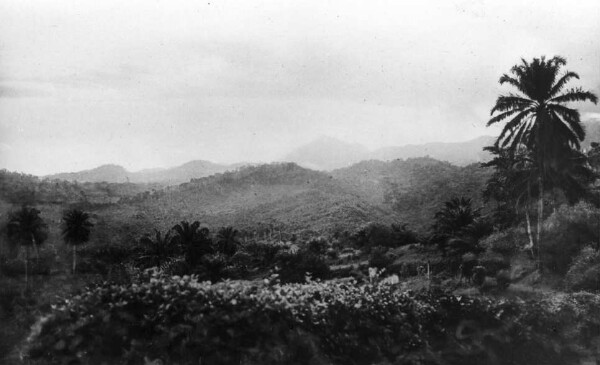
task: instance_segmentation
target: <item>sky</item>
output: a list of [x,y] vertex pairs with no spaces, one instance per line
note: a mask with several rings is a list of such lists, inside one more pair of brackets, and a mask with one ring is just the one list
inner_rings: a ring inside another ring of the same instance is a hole
[[[496,97],[511,90],[498,84],[499,77],[523,58],[560,55],[567,59],[567,69],[579,73],[582,79],[572,84],[600,94],[600,1],[376,1],[282,1],[164,0],[105,1],[77,0],[42,1],[0,0],[0,168],[40,175],[87,169],[108,163],[119,164],[132,171],[147,168],[176,166],[196,158],[220,163],[276,161],[296,147],[326,135],[371,148],[441,141],[464,141],[483,135],[497,135],[498,129],[485,127]],[[590,103],[578,105],[584,119],[600,119],[600,107]]]

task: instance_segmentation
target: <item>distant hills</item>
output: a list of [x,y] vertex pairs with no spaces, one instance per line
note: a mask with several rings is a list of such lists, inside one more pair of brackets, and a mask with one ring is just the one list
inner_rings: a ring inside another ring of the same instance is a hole
[[370,151],[365,147],[356,143],[349,143],[330,137],[321,137],[321,138],[295,149],[282,158],[283,161],[296,163],[304,167],[316,170],[332,170],[338,168],[349,166],[360,161],[370,159]]
[[[283,162],[292,162],[309,169],[324,171],[329,171],[350,166],[361,161],[372,160],[379,160],[384,161],[426,156],[458,165],[464,165],[485,160],[487,156],[481,149],[493,142],[493,137],[481,137],[467,142],[449,143],[433,143],[382,148],[371,152],[365,147],[359,144],[346,142],[330,137],[322,137],[314,141],[295,149],[279,160]],[[135,172],[131,172],[119,165],[109,164],[92,169],[75,172],[61,173],[45,176],[45,178],[82,182],[139,183],[156,183],[166,185],[174,185],[190,181],[190,179],[200,178],[236,169],[250,164],[241,163],[228,165],[215,163],[203,160],[194,160],[177,167],[150,169]]]
[[[331,171],[351,166],[362,161],[378,160],[382,161],[405,160],[411,158],[427,157],[459,166],[463,166],[488,160],[490,155],[482,149],[494,143],[496,137],[488,136],[482,136],[468,141],[451,143],[439,142],[387,147],[374,150],[370,150],[359,144],[346,142],[330,137],[322,137],[314,141],[294,149],[278,160],[282,162],[293,162],[305,168],[322,171]],[[104,165],[94,169],[46,176],[46,178],[81,182],[140,183],[155,183],[165,185],[175,185],[215,174],[233,170],[246,165],[241,163],[228,165],[215,163],[203,160],[194,160],[180,166],[169,168],[143,170],[135,172],[131,172],[118,165]],[[587,137],[583,144],[584,149],[588,147],[592,141],[600,141],[600,120],[589,120],[584,123],[587,133]]]
[[134,183],[158,183],[168,185],[172,185],[190,181],[190,179],[203,177],[233,169],[241,166],[244,164],[227,165],[223,165],[201,160],[195,160],[173,168],[157,169],[148,169],[135,172],[128,171],[121,166],[112,164],[104,165],[93,169],[76,172],[66,173],[62,173],[45,176],[47,178],[83,182],[100,182],[123,183],[127,182]]
[[350,166],[361,161],[374,160],[387,161],[420,157],[429,157],[461,166],[467,165],[471,163],[486,161],[489,156],[482,148],[494,143],[494,137],[488,136],[483,136],[475,139],[463,142],[447,143],[443,142],[386,147],[371,151],[359,144],[345,142],[329,137],[324,137],[296,149],[285,156],[282,160],[297,163],[302,166],[313,169],[326,171]]

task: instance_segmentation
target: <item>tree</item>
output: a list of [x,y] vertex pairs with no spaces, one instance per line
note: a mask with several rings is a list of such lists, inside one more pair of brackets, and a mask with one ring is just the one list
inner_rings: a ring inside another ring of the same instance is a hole
[[34,208],[24,206],[16,212],[10,214],[7,226],[7,233],[10,241],[24,247],[26,256],[25,261],[25,272],[26,288],[29,288],[29,251],[31,246],[37,247],[43,243],[47,237],[47,226],[40,216],[40,211]]
[[488,122],[488,126],[508,119],[496,141],[496,145],[507,149],[512,153],[523,147],[531,152],[535,168],[529,171],[535,172],[539,194],[538,200],[537,243],[539,248],[541,237],[544,201],[544,184],[553,174],[562,172],[565,167],[560,161],[562,156],[580,148],[580,142],[585,138],[585,132],[581,124],[579,112],[564,105],[570,102],[589,101],[597,104],[597,96],[580,88],[572,88],[564,91],[566,84],[573,79],[579,79],[579,75],[568,70],[561,74],[561,68],[567,63],[564,58],[556,56],[548,60],[544,57],[536,58],[530,63],[523,59],[521,63],[511,68],[511,75],[505,74],[499,78],[500,84],[508,84],[516,88],[519,92],[499,96],[491,112],[492,117]]
[[89,241],[90,232],[93,225],[90,221],[90,217],[88,213],[78,209],[72,209],[65,212],[63,216],[63,226],[62,233],[65,243],[71,245],[73,254],[72,269],[72,273],[75,274],[76,270],[77,259],[76,254],[77,250],[77,246],[85,243]]
[[464,232],[465,228],[474,223],[476,218],[479,217],[479,212],[473,209],[471,199],[463,197],[456,197],[444,203],[444,207],[435,214],[435,218],[434,229],[436,233],[452,236],[458,235]]
[[171,230],[167,231],[164,237],[161,232],[155,229],[154,240],[148,233],[141,237],[140,241],[145,247],[145,257],[150,259],[150,264],[153,266],[160,266],[163,261],[171,257],[175,254],[175,247],[173,243],[173,238],[171,235]]
[[197,265],[202,257],[207,254],[212,253],[212,243],[209,234],[209,229],[201,226],[200,222],[196,221],[190,224],[188,221],[182,221],[171,229],[175,232],[175,242],[177,243],[184,249],[186,261],[192,267]]
[[234,255],[239,245],[237,238],[238,231],[229,225],[228,227],[223,227],[219,230],[217,234],[216,239],[217,250],[225,255],[230,256]]
[[[471,229],[475,224],[480,216],[479,211],[472,208],[472,203],[471,199],[463,197],[456,197],[444,203],[444,207],[436,213],[434,217],[435,221],[433,227],[433,234],[432,239],[445,254],[447,245],[452,239],[461,238],[466,238],[471,236]],[[467,239],[476,246],[477,240]]]

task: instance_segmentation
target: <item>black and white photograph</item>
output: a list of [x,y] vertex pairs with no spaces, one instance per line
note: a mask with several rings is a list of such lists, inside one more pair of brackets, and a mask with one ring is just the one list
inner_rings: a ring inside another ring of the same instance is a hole
[[0,365],[600,365],[600,41],[600,1],[388,0],[0,0]]

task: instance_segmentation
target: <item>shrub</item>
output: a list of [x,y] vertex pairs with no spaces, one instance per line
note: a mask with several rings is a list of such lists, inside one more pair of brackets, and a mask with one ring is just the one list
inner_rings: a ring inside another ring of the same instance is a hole
[[575,258],[565,277],[565,286],[570,290],[576,291],[581,290],[592,291],[596,291],[600,290],[600,253],[590,246],[585,246]]
[[526,234],[521,228],[509,228],[505,230],[493,233],[482,240],[481,245],[491,252],[507,256],[511,256],[519,252],[519,250],[529,241]]
[[487,251],[479,256],[479,264],[485,268],[487,273],[492,276],[496,275],[499,271],[507,269],[510,267],[510,262],[503,256],[501,254]]
[[508,288],[511,282],[510,273],[506,270],[501,270],[496,273],[496,280],[498,288],[502,289],[503,290]]
[[430,293],[417,295],[395,290],[392,286],[381,284],[360,284],[348,281],[283,285],[268,283],[229,282],[212,285],[187,277],[153,277],[146,281],[128,285],[103,284],[92,288],[58,305],[35,325],[27,342],[29,356],[49,364],[65,363],[110,364],[143,363],[160,359],[162,363],[195,364],[356,364],[379,363],[410,364],[546,364],[553,365],[579,363],[584,359],[600,355],[591,338],[597,329],[600,298],[592,296],[574,295],[523,302]]
[[281,253],[278,255],[277,262],[279,269],[278,273],[280,278],[283,283],[304,282],[307,273],[310,273],[311,278],[320,279],[326,279],[330,277],[331,273],[329,267],[323,258],[310,252],[301,250],[296,253]]
[[328,242],[323,238],[317,238],[315,239],[311,239],[307,244],[307,250],[312,253],[318,255],[322,255],[326,253],[328,246]]
[[[10,277],[14,277],[21,276],[25,275],[25,260],[21,259],[13,259],[11,260],[6,260],[0,263],[0,268],[3,275]],[[44,257],[40,257],[40,259],[30,258],[29,262],[28,273],[30,275],[49,275],[51,271],[51,267],[53,260],[49,258]]]
[[580,252],[582,248],[590,243],[598,241],[598,223],[600,220],[600,210],[597,209],[586,203],[579,203],[574,206],[562,206],[547,219],[544,223],[544,230],[542,234],[541,258],[543,265],[551,271],[555,273],[564,275],[568,271],[574,257]]
[[126,263],[131,260],[135,253],[139,253],[138,247],[129,247],[113,244],[105,244],[107,245],[89,246],[82,248],[79,252],[78,273],[95,273],[105,275],[112,271],[112,266]]
[[472,269],[473,275],[472,279],[475,285],[480,286],[484,284],[486,275],[486,271],[484,267],[482,266],[476,266]]
[[265,268],[275,264],[277,254],[284,249],[284,246],[278,244],[263,242],[251,242],[243,245],[243,251],[247,253],[251,256],[255,266]]
[[380,269],[385,269],[395,261],[388,253],[387,248],[383,247],[374,247],[371,251],[369,262],[369,267],[374,267]]

